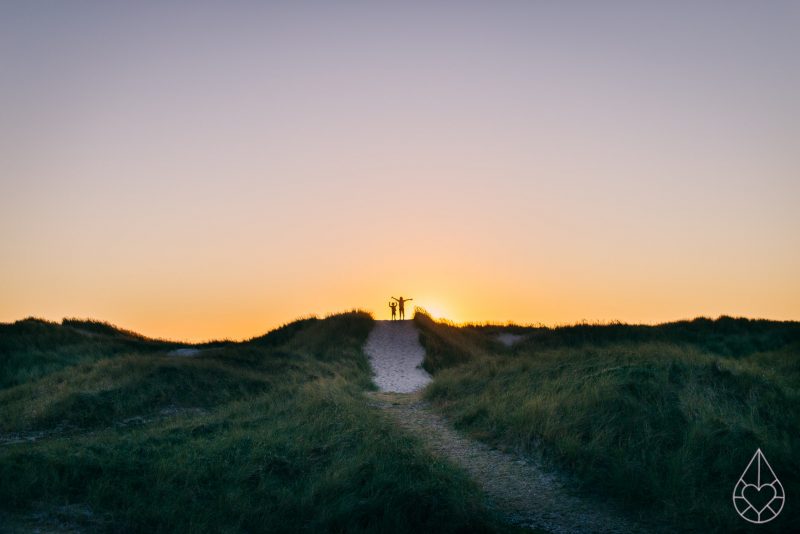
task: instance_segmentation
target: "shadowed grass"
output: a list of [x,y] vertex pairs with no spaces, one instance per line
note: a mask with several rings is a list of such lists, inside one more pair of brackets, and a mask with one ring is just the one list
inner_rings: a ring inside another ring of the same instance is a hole
[[444,321],[435,322],[424,309],[417,307],[413,320],[423,333],[420,337],[420,341],[427,352],[422,367],[432,374],[442,369],[488,355],[483,346],[487,344],[484,337],[474,330],[461,328]]
[[[758,446],[765,452],[789,496],[800,494],[800,413],[800,345],[794,339],[799,326],[795,323],[748,322],[723,318],[718,322],[704,320],[644,328],[646,336],[640,327],[584,325],[563,329],[517,328],[513,331],[529,337],[509,349],[497,343],[489,355],[478,355],[504,327],[464,327],[458,336],[451,325],[442,325],[423,317],[417,320],[423,339],[447,345],[439,350],[452,352],[449,362],[462,362],[439,371],[425,394],[460,427],[480,438],[539,454],[576,474],[586,490],[614,496],[631,507],[684,527],[725,532],[749,528],[736,514],[731,503],[732,488]],[[759,527],[761,532],[788,531],[791,525],[800,523],[800,508],[787,505],[775,522]],[[478,339],[471,351],[464,351],[454,340]]]
[[[130,355],[74,366],[0,392],[2,431],[22,434],[66,421],[74,427],[69,433],[51,435],[35,442],[0,446],[0,511],[30,520],[31,514],[65,514],[64,510],[89,510],[71,521],[90,531],[170,532],[273,532],[322,531],[385,532],[490,530],[494,524],[482,507],[478,490],[460,471],[430,458],[417,442],[394,428],[378,410],[369,406],[362,394],[371,387],[369,364],[360,350],[373,323],[365,313],[354,312],[322,319],[306,319],[246,342],[211,348],[190,359],[166,354]],[[143,416],[143,424],[123,426],[114,423],[133,416]],[[153,418],[166,407],[203,409],[174,411],[170,417]]]
[[0,389],[23,383],[80,363],[87,363],[114,356],[133,353],[144,354],[167,350],[179,346],[177,343],[150,339],[115,327],[107,323],[66,319],[60,324],[32,318],[9,324],[0,323]]

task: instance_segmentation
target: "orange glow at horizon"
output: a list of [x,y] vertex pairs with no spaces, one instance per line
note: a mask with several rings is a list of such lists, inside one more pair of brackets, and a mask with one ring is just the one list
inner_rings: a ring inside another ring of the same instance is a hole
[[[607,284],[606,289],[599,289],[590,282],[574,280],[570,288],[548,286],[547,279],[522,286],[500,280],[493,289],[479,282],[490,278],[491,274],[464,280],[443,274],[426,278],[424,273],[407,272],[403,295],[415,299],[407,305],[406,317],[411,318],[416,307],[421,307],[436,318],[446,319],[458,324],[482,322],[557,325],[583,321],[653,323],[707,316],[731,315],[785,320],[798,318],[792,309],[796,301],[789,292],[784,299],[776,299],[775,294],[786,288],[778,287],[776,293],[759,295],[759,291],[729,293],[723,284],[709,289],[704,301],[690,307],[676,290],[687,282],[665,278],[652,285],[633,280],[630,285],[637,293],[623,292],[625,282]],[[105,320],[148,336],[194,342],[223,338],[241,340],[260,335],[282,324],[310,315],[322,316],[358,308],[371,312],[376,319],[389,319],[389,296],[401,293],[385,291],[383,280],[361,281],[349,287],[336,284],[317,284],[311,293],[294,293],[292,288],[237,293],[188,287],[164,300],[159,300],[155,290],[123,299],[104,300],[95,295],[71,295],[77,305],[52,308],[46,306],[47,298],[40,296],[41,306],[35,304],[25,312],[12,317],[6,310],[3,320],[10,321],[32,315],[52,320],[75,316]],[[742,306],[739,300],[743,294],[749,306]],[[689,283],[684,289],[695,290],[697,285]]]
[[406,316],[417,306],[455,322],[508,322],[554,325],[583,321],[651,323],[723,315],[800,320],[800,119],[800,36],[798,3],[716,5],[520,3],[498,9],[492,5],[336,4],[308,9],[294,2],[193,8],[175,5],[153,6],[19,2],[1,16],[0,149],[0,323],[33,316],[54,320],[70,317],[102,319],[149,336],[191,341],[250,338],[300,317],[363,308],[388,319],[390,296],[412,297]]

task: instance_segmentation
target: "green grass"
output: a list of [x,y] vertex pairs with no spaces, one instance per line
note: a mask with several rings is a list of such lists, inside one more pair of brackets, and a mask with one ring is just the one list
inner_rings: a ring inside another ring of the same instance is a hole
[[[0,522],[32,529],[59,523],[99,532],[489,531],[502,529],[481,505],[481,495],[462,471],[429,456],[418,442],[392,425],[363,395],[372,388],[368,361],[360,350],[373,323],[368,314],[354,312],[321,319],[302,319],[243,343],[217,342],[193,346],[202,351],[192,358],[170,355],[181,344],[151,339],[100,322],[67,320],[59,324],[31,319],[0,327]],[[800,324],[724,318],[687,321],[656,326],[610,324],[553,328],[487,325],[458,326],[434,321],[421,312],[415,317],[427,354],[424,366],[436,376],[425,395],[460,427],[480,439],[537,454],[574,475],[584,491],[611,495],[623,504],[681,528],[724,532],[747,529],[730,504],[732,488],[757,446],[763,450],[785,486],[788,503],[777,520],[757,529],[762,532],[789,531],[800,519],[794,496],[800,495]],[[526,336],[510,349],[494,339],[503,330]]]
[[[652,327],[621,325],[579,325],[554,329],[473,325],[460,328],[435,322],[421,313],[415,319],[422,331],[423,345],[434,348],[425,366],[437,373],[425,396],[473,436],[542,456],[575,475],[585,491],[613,496],[629,507],[683,528],[722,532],[746,530],[749,526],[736,515],[731,502],[732,488],[758,446],[762,449],[781,480],[788,496],[784,510],[774,522],[758,527],[761,532],[788,531],[800,522],[800,507],[792,503],[800,491],[800,324],[722,318],[716,321],[702,319]],[[493,340],[499,331],[513,331],[528,337],[510,349]]]
[[423,362],[423,368],[430,373],[433,374],[443,369],[483,357],[488,355],[487,347],[492,346],[487,337],[474,329],[468,328],[460,328],[445,321],[436,322],[428,316],[424,309],[416,307],[416,312],[413,320],[423,333],[419,340],[426,350],[426,356]]
[[0,390],[30,381],[79,363],[86,363],[130,353],[149,354],[180,346],[176,343],[150,339],[115,327],[107,323],[66,319],[60,324],[32,318],[9,324],[0,323]]
[[[195,358],[168,356],[174,345],[123,335],[147,346],[119,352],[98,350],[89,358],[61,358],[59,369],[32,374],[38,354],[66,354],[56,346],[61,339],[76,340],[72,325],[38,324],[32,326],[71,330],[52,332],[25,358],[23,342],[16,341],[18,355],[4,365],[17,380],[26,375],[13,368],[15,361],[32,378],[0,391],[0,436],[40,435],[38,442],[0,445],[0,518],[28,526],[37,517],[67,518],[67,522],[92,531],[135,532],[334,532],[489,531],[497,526],[482,506],[479,492],[460,470],[431,458],[414,439],[397,430],[378,409],[368,405],[363,393],[372,387],[368,362],[360,349],[374,321],[367,314],[356,312],[320,319],[304,319],[247,342],[210,344]],[[100,331],[103,347],[119,334]]]

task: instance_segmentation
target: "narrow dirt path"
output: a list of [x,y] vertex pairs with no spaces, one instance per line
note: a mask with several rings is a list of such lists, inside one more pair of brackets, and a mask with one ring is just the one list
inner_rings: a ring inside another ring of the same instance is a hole
[[404,392],[411,392],[422,388],[431,381],[431,377],[421,366],[426,352],[419,341],[419,333],[412,321],[407,321],[376,321],[364,347],[365,352],[369,358],[374,374],[374,381],[381,391]]
[[410,320],[401,325],[385,321],[377,324],[364,347],[374,368],[376,383],[382,391],[370,394],[371,404],[384,410],[400,427],[417,436],[434,454],[453,462],[468,472],[485,493],[488,507],[498,512],[508,523],[521,527],[542,530],[558,534],[591,532],[600,533],[628,533],[653,532],[653,527],[640,526],[604,504],[576,496],[569,492],[562,477],[546,470],[535,460],[501,451],[456,432],[444,417],[434,412],[418,391],[431,379],[423,380],[414,371],[424,356],[424,349],[419,345],[418,332]]

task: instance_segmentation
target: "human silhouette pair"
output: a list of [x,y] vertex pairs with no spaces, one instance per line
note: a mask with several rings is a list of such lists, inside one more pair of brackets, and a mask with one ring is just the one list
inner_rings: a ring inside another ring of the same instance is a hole
[[398,312],[399,314],[399,319],[404,321],[404,303],[413,300],[412,298],[403,298],[402,296],[399,298],[391,297],[392,301],[393,300],[397,302],[390,302],[389,305],[391,310],[391,314],[392,320],[396,320]]

